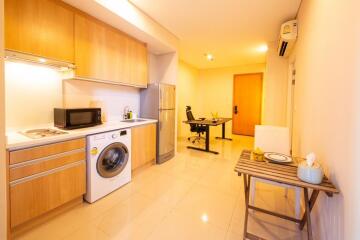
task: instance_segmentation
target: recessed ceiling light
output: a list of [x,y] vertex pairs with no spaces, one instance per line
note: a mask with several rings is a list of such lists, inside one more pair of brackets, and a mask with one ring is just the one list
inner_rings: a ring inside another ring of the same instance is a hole
[[204,54],[207,60],[210,61],[214,61],[214,57],[211,53],[207,53],[205,54]]
[[268,46],[265,44],[262,45],[257,48],[258,53],[259,52],[267,52],[268,50]]
[[208,220],[208,216],[206,213],[202,215],[201,218],[202,222],[207,223],[209,219]]
[[38,60],[40,61],[38,62],[45,63],[47,60],[43,58],[39,58]]

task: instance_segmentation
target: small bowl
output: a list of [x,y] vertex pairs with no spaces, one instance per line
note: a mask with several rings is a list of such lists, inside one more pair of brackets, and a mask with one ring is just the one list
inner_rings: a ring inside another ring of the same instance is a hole
[[297,173],[298,178],[305,182],[307,182],[313,184],[318,184],[322,183],[323,177],[324,177],[324,173],[319,163],[317,162],[313,162],[315,163],[311,166],[308,166],[306,161],[302,161],[298,166]]
[[264,153],[258,153],[252,152],[252,159],[256,161],[264,161]]

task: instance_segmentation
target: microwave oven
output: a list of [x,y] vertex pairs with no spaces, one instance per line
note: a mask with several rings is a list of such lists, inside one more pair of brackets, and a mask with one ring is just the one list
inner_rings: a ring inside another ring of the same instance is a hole
[[97,125],[102,124],[101,117],[101,108],[54,108],[54,125],[59,128],[66,129],[73,129],[89,127]]

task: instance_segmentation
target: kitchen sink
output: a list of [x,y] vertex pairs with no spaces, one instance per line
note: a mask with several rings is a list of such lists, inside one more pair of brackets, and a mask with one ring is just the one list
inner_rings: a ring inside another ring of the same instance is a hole
[[125,120],[120,121],[122,122],[132,123],[139,122],[147,121],[144,119],[129,119]]

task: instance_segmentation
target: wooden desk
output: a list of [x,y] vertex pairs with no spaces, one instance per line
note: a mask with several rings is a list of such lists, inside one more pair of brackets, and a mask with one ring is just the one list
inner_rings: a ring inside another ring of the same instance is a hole
[[193,124],[204,125],[206,128],[206,132],[205,130],[206,135],[205,142],[205,149],[191,146],[188,146],[187,148],[196,150],[203,151],[211,153],[217,154],[219,153],[215,151],[211,151],[209,145],[210,136],[210,132],[209,130],[210,126],[215,126],[222,125],[222,137],[216,137],[217,139],[232,140],[231,138],[226,138],[225,135],[225,126],[226,122],[228,122],[232,120],[232,118],[220,118],[216,121],[210,120],[209,119],[201,120],[192,120],[184,121],[184,123],[189,124]]
[[[248,232],[247,231],[248,209],[252,209],[267,214],[287,220],[292,221],[299,224],[299,229],[303,229],[304,225],[307,224],[308,238],[309,240],[313,240],[310,214],[320,191],[325,192],[330,198],[335,193],[339,193],[339,192],[328,179],[324,179],[322,183],[318,185],[307,183],[300,180],[297,176],[297,166],[291,165],[284,165],[266,162],[261,162],[250,160],[251,151],[247,150],[244,150],[235,168],[235,173],[236,171],[240,177],[242,173],[244,180],[245,202],[246,207],[245,212],[244,230],[243,239],[264,239]],[[303,188],[304,192],[304,198],[305,212],[302,218],[298,219],[271,211],[256,207],[249,204],[249,194],[251,177],[260,178]],[[310,199],[308,195],[308,188],[313,190]]]

